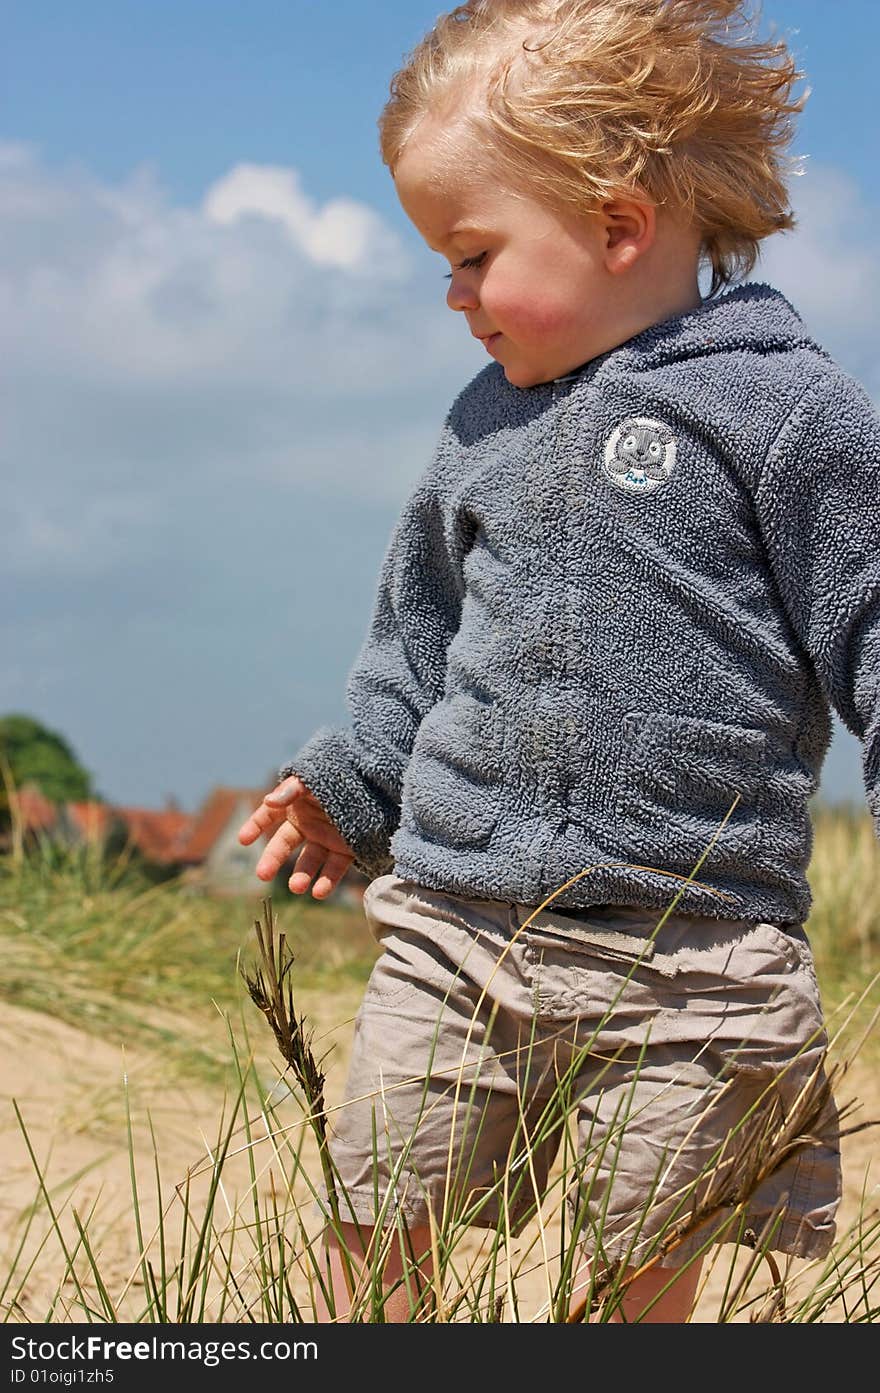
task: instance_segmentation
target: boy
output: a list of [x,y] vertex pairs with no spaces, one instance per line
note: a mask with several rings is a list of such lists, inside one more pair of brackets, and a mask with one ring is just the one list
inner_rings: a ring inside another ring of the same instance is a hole
[[[809,911],[810,796],[817,787],[834,709],[863,744],[867,803],[880,819],[880,427],[866,395],[811,339],[788,301],[766,284],[731,285],[753,268],[762,238],[793,225],[784,179],[797,73],[786,50],[739,31],[736,0],[472,0],[440,20],[396,76],[381,123],[382,151],[406,214],[451,267],[448,301],[493,358],[453,403],[434,458],[405,506],[385,558],[369,634],[348,679],[349,729],[321,729],[281,771],[279,784],[239,832],[242,842],[269,837],[256,874],[268,881],[298,848],[290,890],[325,898],[353,862],[371,877],[364,911],[382,948],[358,1016],[345,1106],[335,1117],[334,1155],[351,1213],[342,1230],[350,1252],[363,1252],[389,1192],[417,1256],[430,1254],[430,1213],[473,1200],[473,1223],[498,1223],[497,1182],[562,1077],[569,1077],[584,1162],[573,1196],[587,1270],[639,1269],[683,1195],[731,1153],[730,1137],[770,1094],[787,1118],[820,1072],[826,1037],[804,921]],[[713,1235],[808,1258],[829,1252],[841,1190],[836,1112],[827,1092],[810,1147],[799,1147]],[[696,1295],[705,1229],[667,1251],[627,1287],[619,1318],[684,1322]],[[407,1319],[413,1309],[394,1247],[386,1265],[387,1319]],[[545,1186],[559,1132],[529,1149],[535,1188]],[[349,1300],[337,1241],[329,1236],[338,1316]]]

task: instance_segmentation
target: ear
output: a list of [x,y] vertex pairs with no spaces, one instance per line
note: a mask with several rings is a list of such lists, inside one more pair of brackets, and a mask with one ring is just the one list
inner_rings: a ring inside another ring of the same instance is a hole
[[656,234],[656,208],[650,203],[622,198],[607,201],[601,205],[600,214],[602,221],[606,269],[612,274],[620,274],[630,269],[653,244]]

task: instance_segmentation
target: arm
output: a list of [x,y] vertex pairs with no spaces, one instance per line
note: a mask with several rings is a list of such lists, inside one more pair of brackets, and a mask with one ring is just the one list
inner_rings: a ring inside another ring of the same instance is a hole
[[439,491],[424,479],[407,503],[396,526],[381,569],[378,590],[366,638],[345,686],[350,723],[342,728],[322,727],[280,771],[281,779],[295,773],[318,800],[353,851],[356,866],[371,877],[388,869],[390,839],[399,821],[401,786],[418,727],[427,712],[440,698],[444,690],[447,648],[458,627],[463,593],[461,566],[465,547],[462,537],[449,535]]
[[826,697],[848,730],[862,742],[866,799],[880,836],[880,418],[863,389],[843,372],[810,388],[787,421],[768,456],[756,492],[757,511],[769,558],[789,619],[813,663]]
[[351,721],[344,727],[321,727],[279,773],[282,780],[295,774],[317,800],[352,851],[356,866],[371,878],[389,869],[389,841],[399,822],[401,786],[418,727],[428,710],[442,697],[445,683],[447,648],[458,627],[463,593],[462,561],[468,545],[444,504],[443,479],[432,467],[417,486],[397,522],[381,568],[377,594],[365,641],[347,679],[346,699]]

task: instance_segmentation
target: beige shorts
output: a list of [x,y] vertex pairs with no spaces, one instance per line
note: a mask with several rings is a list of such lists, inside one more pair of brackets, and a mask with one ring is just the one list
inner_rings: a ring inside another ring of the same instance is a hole
[[[564,1194],[568,1231],[586,1254],[607,1263],[640,1261],[659,1248],[663,1265],[676,1266],[711,1242],[743,1242],[803,1257],[824,1256],[832,1245],[841,1187],[837,1113],[821,1063],[827,1043],[811,951],[801,928],[673,914],[656,930],[661,912],[620,906],[596,906],[577,917],[499,901],[469,900],[386,875],[370,883],[363,900],[368,926],[383,950],[375,964],[356,1021],[344,1106],[332,1114],[332,1156],[338,1174],[342,1218],[373,1226],[400,1211],[410,1226],[426,1224],[430,1205],[438,1222],[495,1226],[504,1212],[515,1230]],[[764,1163],[803,1107],[811,1111],[812,1145],[798,1147],[756,1186],[748,1167]]]

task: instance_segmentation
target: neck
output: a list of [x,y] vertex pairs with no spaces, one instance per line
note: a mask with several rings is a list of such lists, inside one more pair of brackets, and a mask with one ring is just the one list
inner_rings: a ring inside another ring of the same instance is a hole
[[658,323],[690,312],[700,307],[703,299],[699,286],[699,267],[701,240],[696,232],[684,230],[671,219],[658,219],[657,235],[653,243],[626,274],[621,296],[623,312],[622,319],[626,321],[626,338],[630,338]]

